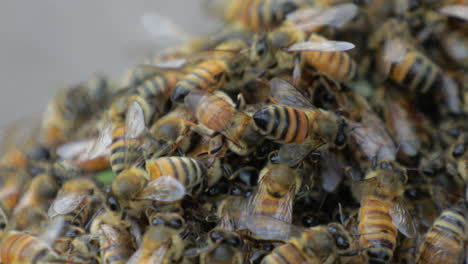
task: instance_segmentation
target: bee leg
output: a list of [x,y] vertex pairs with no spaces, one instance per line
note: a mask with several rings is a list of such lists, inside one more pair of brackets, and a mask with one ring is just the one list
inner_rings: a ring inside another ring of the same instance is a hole
[[246,103],[246,101],[244,97],[240,92],[237,96],[236,107],[237,110],[241,110],[245,109]]
[[204,135],[211,137],[214,137],[217,133],[217,132],[212,130],[201,124],[196,124],[192,123],[195,125],[191,125],[190,128],[190,129],[198,134],[203,136]]

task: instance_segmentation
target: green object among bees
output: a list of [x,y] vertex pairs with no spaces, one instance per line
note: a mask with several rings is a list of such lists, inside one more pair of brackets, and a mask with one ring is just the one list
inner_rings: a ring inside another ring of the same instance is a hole
[[98,181],[105,185],[110,185],[115,177],[116,176],[112,169],[108,169],[97,173],[96,178]]

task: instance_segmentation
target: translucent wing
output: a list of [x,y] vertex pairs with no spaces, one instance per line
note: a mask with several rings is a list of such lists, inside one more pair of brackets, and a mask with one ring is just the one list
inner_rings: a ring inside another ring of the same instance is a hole
[[417,235],[417,231],[415,223],[412,219],[413,219],[413,217],[407,209],[407,207],[400,201],[398,201],[393,204],[393,206],[390,211],[390,214],[392,218],[392,223],[397,227],[399,231],[407,237],[413,238]]
[[322,187],[325,191],[330,192],[334,192],[335,190],[341,182],[343,178],[344,174],[344,170],[346,166],[346,163],[343,156],[341,152],[337,152],[328,150],[321,151],[320,174],[320,178]]
[[440,11],[439,12],[445,15],[461,19],[468,22],[468,6],[462,5],[447,5],[438,10]]
[[350,132],[352,139],[357,145],[360,151],[364,153],[369,160],[377,156],[377,160],[395,160],[396,154],[396,148],[391,138],[388,134],[383,123],[380,120],[376,119],[375,120],[367,122],[363,124],[351,121],[347,121],[351,129]]
[[136,199],[152,200],[169,202],[181,200],[186,193],[186,189],[179,181],[175,179],[170,176],[162,176],[148,183],[146,187],[138,194]]
[[166,263],[170,260],[168,255],[169,251],[169,243],[171,242],[165,242],[157,248],[152,254],[150,258],[147,263]]
[[87,195],[76,195],[72,194],[70,195],[66,195],[62,197],[59,197],[53,201],[53,202],[49,208],[48,213],[49,217],[53,218],[54,217],[59,215],[63,215],[67,214],[71,212],[75,209],[82,203],[86,196]]
[[179,59],[174,59],[158,61],[150,64],[150,66],[162,69],[179,69],[181,68],[187,63],[187,59],[183,58],[177,58]]
[[271,89],[271,93],[274,98],[278,101],[278,103],[290,106],[303,108],[310,109],[314,108],[310,101],[296,89],[293,85],[286,81],[282,79],[276,77],[270,80]]
[[139,103],[137,102],[133,102],[129,108],[127,112],[126,118],[125,129],[125,133],[127,138],[136,138],[140,136],[146,128],[145,121],[144,113]]
[[358,11],[358,7],[353,4],[349,3],[347,4],[343,4],[328,8],[313,7],[302,9],[287,16],[288,20],[293,22],[297,27],[305,31],[309,31],[313,30],[322,26],[330,26],[335,28],[339,28],[345,25],[355,17]]
[[355,48],[355,45],[349,42],[342,41],[324,40],[322,41],[314,41],[300,42],[295,44],[291,46],[286,50],[289,52],[301,52],[310,51],[331,52],[337,52],[349,50]]
[[39,238],[40,240],[50,246],[52,245],[60,234],[64,226],[64,220],[62,217],[58,217],[53,220],[49,225],[46,230]]
[[289,223],[276,219],[272,217],[260,215],[251,215],[246,217],[243,223],[242,228],[248,229],[253,233],[255,237],[268,240],[286,240],[292,237],[300,234],[305,228],[298,226],[293,225]]
[[90,148],[87,153],[87,157],[91,160],[101,156],[105,153],[109,153],[110,152],[110,148],[109,148],[112,142],[112,136],[113,126],[112,124],[109,120],[104,127],[99,133],[99,135],[97,139],[95,139],[94,144]]
[[190,39],[192,39],[192,36],[175,23],[169,18],[159,14],[155,13],[147,13],[142,15],[141,20],[142,25],[145,30],[156,42],[161,43],[168,45],[173,44],[179,44],[189,42]]
[[301,144],[285,144],[281,146],[278,153],[278,157],[280,162],[289,166],[292,167],[296,165],[300,162],[310,153],[321,146],[321,144],[299,143]]
[[[287,223],[291,223],[292,219],[292,215],[294,194],[294,189],[291,189],[284,198],[278,199],[278,205],[275,212],[273,205],[269,212],[270,216],[274,218],[282,221]],[[265,176],[259,184],[259,187],[257,191],[254,196],[252,196],[251,200],[248,206],[252,208],[251,214],[256,215],[262,214],[265,201],[271,199],[268,195],[268,191],[266,190],[267,180]]]
[[215,247],[216,249],[217,244],[213,244],[215,245],[208,245],[204,247],[198,248],[191,248],[184,251],[184,256],[189,258],[193,258],[197,256],[198,256],[203,253],[212,251]]
[[408,50],[407,45],[401,39],[397,38],[393,38],[393,39],[388,40],[385,42],[384,47],[383,58],[385,62],[393,62],[397,63],[401,62],[404,58]]

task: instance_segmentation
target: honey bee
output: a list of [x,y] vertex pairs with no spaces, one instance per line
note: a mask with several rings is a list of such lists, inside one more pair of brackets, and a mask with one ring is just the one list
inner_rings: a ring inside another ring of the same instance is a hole
[[456,171],[456,174],[460,175],[465,183],[468,179],[468,164],[467,157],[468,157],[467,153],[468,153],[467,149],[468,145],[468,133],[462,133],[453,145],[451,149],[452,150],[448,159],[447,169],[450,173],[450,171]]
[[[244,254],[242,251],[244,244],[239,234],[234,232],[225,230],[221,228],[214,228],[209,232],[208,237],[208,245],[200,249],[194,250],[196,254],[200,255],[200,263],[205,264],[218,263],[229,264],[239,264],[244,263]],[[184,253],[188,256],[191,256],[192,254],[189,249]]]
[[0,179],[2,188],[0,188],[0,198],[2,211],[8,216],[12,213],[27,186],[27,184],[30,179],[30,177],[24,169],[18,169],[7,167],[2,166],[0,169]]
[[416,263],[463,263],[465,250],[464,241],[466,237],[467,215],[467,209],[465,204],[460,204],[445,210],[441,213],[425,236],[424,240],[419,249],[418,257]]
[[292,223],[292,217],[293,203],[295,195],[298,192],[301,185],[301,179],[299,173],[295,170],[283,164],[274,164],[270,163],[260,172],[258,189],[255,194],[251,197],[250,206],[252,207],[251,212],[252,215],[265,215],[288,223]]
[[461,114],[461,106],[458,98],[459,96],[458,86],[454,80],[446,74],[429,58],[410,44],[398,37],[394,37],[387,40],[384,45],[382,58],[383,72],[384,76],[406,90],[416,94],[431,94],[440,93],[442,98],[441,102],[447,109],[448,113]]
[[244,79],[245,67],[249,62],[245,51],[248,47],[246,41],[239,39],[234,39],[222,43],[215,47],[211,56],[203,60],[191,69],[177,84],[171,96],[172,100],[176,102],[183,102],[189,92],[198,89],[204,90],[210,92],[221,89],[232,90],[241,86],[238,81]]
[[51,247],[63,227],[63,221],[58,220],[53,222],[43,234],[39,237],[25,233],[16,231],[10,231],[3,236],[0,246],[0,260],[4,263],[46,263],[63,261],[63,258]]
[[279,158],[281,162],[291,166],[295,165],[303,159],[308,154],[314,150],[323,149],[330,147],[341,149],[347,144],[348,134],[347,121],[333,112],[314,108],[310,102],[294,87],[288,82],[278,78],[271,79],[272,96],[280,103],[267,106],[254,113],[253,118],[261,134],[265,135],[266,137],[285,144],[279,149]]
[[203,135],[213,136],[218,133],[227,138],[228,149],[239,155],[244,156],[252,152],[261,142],[261,138],[256,129],[252,117],[236,109],[231,99],[225,94],[221,92],[209,93],[202,91],[192,91],[185,99],[185,105],[190,109],[197,119],[199,124],[191,128]]
[[352,240],[349,234],[340,224],[331,223],[326,226],[319,226],[308,229],[300,234],[300,236],[291,238],[284,244],[276,248],[262,260],[261,264],[299,263],[335,263],[339,261],[341,256],[350,252],[348,252],[351,246]]
[[91,218],[95,211],[104,199],[103,195],[95,182],[89,178],[79,177],[67,181],[63,184],[58,193],[57,196],[48,209],[48,214],[51,219],[62,218],[64,219],[65,228],[64,226],[65,235],[73,237],[79,234]]
[[45,210],[46,208],[54,198],[59,188],[54,178],[47,174],[42,174],[37,176],[32,179],[28,188],[19,200],[13,212],[15,214],[27,207],[33,207],[40,208]]
[[357,185],[353,185],[353,189],[355,196],[359,198],[361,205],[359,217],[360,246],[365,249],[370,261],[384,263],[388,263],[392,258],[396,246],[398,230],[408,237],[414,237],[416,233],[416,228],[410,214],[405,206],[402,202],[407,178],[406,170],[394,161],[389,161],[383,160],[378,162],[377,166],[369,171],[366,175],[364,181]]
[[115,92],[115,88],[111,85],[107,79],[101,76],[97,76],[90,79],[87,83],[81,84],[62,90],[48,103],[47,108],[43,116],[40,140],[45,146],[54,146],[67,140],[77,129],[91,118],[93,114],[97,113],[103,110],[109,102]]
[[160,226],[150,226],[144,235],[143,240],[139,248],[131,257],[127,263],[130,264],[157,263],[167,264],[172,263],[178,263],[183,260],[184,243],[180,237],[178,231],[168,227],[159,225]]
[[197,195],[218,180],[221,175],[207,175],[205,166],[200,162],[194,159],[185,157],[163,157],[159,158],[151,159],[145,161],[145,169],[136,167],[133,167],[124,171],[116,177],[111,186],[112,194],[121,202],[136,200],[145,200],[168,201],[168,202],[180,200],[186,193],[192,195]]
[[[307,31],[325,25],[329,25],[338,27],[342,25],[356,14],[357,8],[351,4],[344,4],[324,10],[313,10],[305,13],[312,13],[312,18],[301,22],[306,17],[311,15],[297,14],[291,14],[291,18],[281,26],[264,36],[259,36],[255,37],[249,51],[250,62],[258,69],[268,69],[268,73],[275,74],[293,68],[293,76],[294,82],[296,85],[301,78],[301,66],[309,66],[315,68],[328,74],[335,74],[331,77],[341,79],[341,78],[348,79],[354,76],[356,67],[352,65],[354,62],[344,51],[354,48],[353,44],[348,42],[334,41],[329,40],[314,34],[308,38]],[[321,63],[324,58],[332,59],[334,63]],[[328,57],[326,53],[330,53]]]
[[243,28],[253,31],[268,30],[280,25],[286,19],[287,15],[297,10],[300,6],[300,1],[294,0],[276,0],[272,1],[260,0],[242,0],[240,1],[231,0],[227,1],[224,1],[224,5],[223,9],[224,19],[229,22],[240,25]]
[[90,233],[99,235],[100,255],[104,263],[114,264],[121,263],[126,263],[134,252],[134,248],[129,230],[128,231],[129,226],[126,222],[118,218],[119,217],[112,212],[106,211],[94,219],[91,225]]
[[190,132],[190,128],[187,124],[187,120],[192,123],[195,119],[189,110],[185,106],[180,106],[170,112],[156,121],[150,129],[151,134],[153,139],[160,143],[159,149],[152,154],[154,158],[166,153],[169,146],[171,149],[175,147],[181,153],[187,153],[192,145],[193,136]]

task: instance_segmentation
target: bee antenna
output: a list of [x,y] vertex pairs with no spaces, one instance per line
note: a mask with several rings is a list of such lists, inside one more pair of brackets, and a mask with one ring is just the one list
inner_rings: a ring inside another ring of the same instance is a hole
[[340,202],[338,204],[340,219],[341,224],[344,225],[344,218],[342,208],[342,206]]

